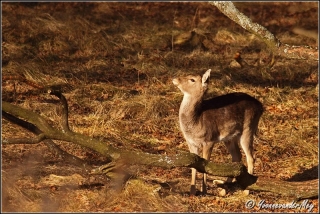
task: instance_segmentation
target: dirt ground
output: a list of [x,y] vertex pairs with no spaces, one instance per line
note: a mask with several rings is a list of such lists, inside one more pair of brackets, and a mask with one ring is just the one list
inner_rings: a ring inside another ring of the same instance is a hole
[[[90,136],[117,147],[158,154],[173,154],[178,151],[189,151],[179,128],[178,112],[182,94],[172,83],[172,78],[179,75],[204,73],[208,68],[212,69],[207,97],[238,91],[250,94],[263,103],[265,111],[260,121],[258,135],[255,140],[255,175],[287,181],[306,181],[318,178],[318,61],[291,59],[275,56],[272,64],[272,53],[262,41],[223,15],[217,8],[204,2],[148,2],[22,3],[3,2],[2,7],[2,100],[32,110],[47,119],[54,127],[61,128],[61,110],[57,99],[34,86],[58,85],[69,103],[69,123],[73,131]],[[309,212],[318,212],[318,198],[294,202],[294,198],[263,192],[252,191],[246,196],[237,186],[229,186],[225,196],[218,195],[221,188],[213,185],[214,176],[209,176],[209,189],[207,195],[189,196],[190,168],[178,168],[167,170],[155,167],[131,166],[129,170],[131,178],[125,183],[118,183],[104,175],[91,175],[83,168],[68,162],[51,152],[45,143],[4,145],[3,140],[13,138],[29,138],[35,136],[2,118],[2,168],[2,198],[1,211],[6,212]],[[272,32],[283,44],[318,47],[318,2],[236,2],[237,9]],[[99,166],[109,161],[96,152],[68,142],[54,141],[60,148],[86,161],[89,165]],[[212,151],[211,162],[231,162],[231,158],[223,143],[217,143]],[[300,205],[295,208],[267,208],[261,204],[292,204]],[[237,54],[246,62],[242,66],[234,59]],[[247,208],[251,201],[256,204],[251,208]]]

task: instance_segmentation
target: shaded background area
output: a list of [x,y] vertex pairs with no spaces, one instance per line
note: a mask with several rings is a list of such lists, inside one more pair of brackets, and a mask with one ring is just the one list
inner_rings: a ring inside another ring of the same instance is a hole
[[[208,69],[212,68],[208,97],[241,90],[255,97],[263,103],[266,110],[259,125],[259,135],[255,142],[256,175],[294,181],[318,178],[318,62],[313,61],[288,59],[276,56],[274,65],[270,67],[271,53],[262,41],[235,24],[214,7],[205,3],[171,2],[120,2],[20,3],[2,3],[2,100],[33,110],[45,117],[56,127],[60,127],[60,110],[57,100],[34,87],[30,82],[40,86],[58,85],[64,93],[69,103],[70,125],[74,131],[94,137],[118,147],[154,153],[173,154],[179,150],[188,150],[178,126],[178,111],[182,95],[170,80],[175,76],[187,74],[201,74]],[[2,211],[9,211],[174,211],[231,212],[246,211],[245,202],[250,199],[258,201],[262,199],[277,203],[290,203],[292,199],[275,197],[264,193],[254,193],[244,197],[238,189],[231,189],[225,197],[218,197],[217,188],[211,184],[208,197],[188,198],[190,169],[165,170],[156,168],[137,167],[131,170],[137,179],[130,180],[120,192],[115,191],[111,182],[103,176],[92,176],[52,155],[41,142],[36,145],[18,145],[2,146]],[[296,45],[318,46],[314,36],[318,30],[318,2],[247,2],[235,4],[239,10],[272,32],[281,42]],[[57,142],[63,149],[93,164],[104,164],[107,160],[95,152],[65,142]],[[31,136],[27,132],[2,119],[2,138]],[[223,144],[218,143],[214,148],[211,160],[217,162],[230,162],[231,158]],[[248,65],[240,66],[234,59],[237,52]],[[312,211],[317,211],[317,200],[312,200],[316,208]],[[302,28],[308,33],[297,33]]]

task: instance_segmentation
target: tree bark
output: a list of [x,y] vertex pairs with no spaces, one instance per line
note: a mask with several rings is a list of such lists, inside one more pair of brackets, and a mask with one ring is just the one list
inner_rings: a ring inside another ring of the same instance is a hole
[[222,13],[248,31],[252,33],[262,39],[272,51],[273,53],[287,58],[294,59],[303,59],[318,60],[318,49],[307,46],[294,46],[286,44],[282,44],[275,36],[264,27],[257,23],[253,23],[252,20],[242,13],[236,8],[232,2],[227,2],[213,1],[208,3],[217,7]]
[[[62,131],[54,128],[41,116],[29,110],[11,104],[4,101],[2,103],[2,116],[12,122],[14,122],[23,127],[39,135],[35,138],[31,139],[19,139],[17,140],[3,139],[2,144],[6,144],[23,143],[23,141],[30,143],[38,143],[45,140],[58,140],[72,142],[94,150],[105,156],[110,158],[115,164],[110,164],[105,167],[101,167],[93,171],[93,173],[107,173],[112,169],[119,167],[123,168],[127,165],[145,165],[170,169],[177,167],[184,167],[195,168],[200,172],[212,175],[226,177],[236,177],[237,181],[243,189],[247,189],[257,191],[267,191],[277,194],[296,197],[296,199],[318,197],[318,180],[303,182],[293,182],[279,181],[267,178],[258,177],[248,174],[246,167],[241,163],[213,163],[206,160],[195,154],[187,152],[178,152],[177,154],[168,156],[166,155],[152,154],[139,151],[135,151],[115,148],[104,142],[99,141],[93,138],[73,132],[70,130],[66,121],[63,122],[64,126]],[[67,112],[68,108],[65,99],[62,94],[50,93],[59,97],[63,105],[63,119],[67,121]],[[15,121],[12,117],[16,117]]]

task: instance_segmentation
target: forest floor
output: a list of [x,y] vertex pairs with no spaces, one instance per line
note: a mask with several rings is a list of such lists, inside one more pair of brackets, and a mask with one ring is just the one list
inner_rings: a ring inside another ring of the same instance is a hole
[[[172,77],[188,74],[202,74],[208,69],[212,69],[207,97],[233,92],[245,92],[255,97],[263,103],[265,110],[260,121],[258,135],[254,141],[255,175],[289,181],[307,181],[318,177],[318,61],[291,59],[275,56],[271,65],[272,54],[261,40],[248,32],[222,14],[217,8],[204,2],[125,2],[16,3],[4,2],[2,6],[2,100],[32,110],[44,117],[54,126],[60,128],[60,105],[56,98],[40,91],[35,86],[59,85],[69,104],[69,123],[73,131],[96,138],[116,147],[158,154],[173,154],[178,151],[189,151],[179,128],[178,115],[182,94],[172,83]],[[104,175],[90,175],[80,167],[69,163],[51,153],[44,143],[32,144],[2,145],[2,211],[9,212],[302,212],[318,212],[318,198],[295,202],[302,205],[296,208],[271,209],[259,207],[258,203],[277,204],[291,204],[295,199],[265,192],[251,192],[247,196],[238,188],[228,188],[226,196],[219,196],[219,188],[213,185],[214,176],[209,176],[208,195],[189,197],[191,171],[188,167],[169,170],[153,167],[135,166],[133,175],[120,189]],[[239,2],[235,4],[239,10],[269,30],[284,44],[318,46],[315,36],[318,32],[318,2]],[[103,165],[108,160],[96,152],[71,143],[54,141],[63,149],[95,166]],[[2,139],[30,137],[35,136],[2,118]],[[211,162],[231,162],[231,158],[223,143],[217,143],[212,151]],[[234,59],[237,54],[246,62],[246,66],[239,65]],[[250,209],[246,206],[250,201],[257,204]],[[305,205],[313,206],[309,211]]]

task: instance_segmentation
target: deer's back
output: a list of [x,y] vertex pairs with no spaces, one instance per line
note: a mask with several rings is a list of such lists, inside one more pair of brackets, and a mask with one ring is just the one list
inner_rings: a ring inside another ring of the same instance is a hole
[[260,101],[249,95],[244,93],[236,92],[238,93],[232,93],[223,95],[206,100],[203,100],[202,107],[201,111],[207,111],[209,110],[218,111],[230,109],[237,109],[241,110],[248,109],[252,109],[258,111],[263,111],[263,107]]
[[263,107],[260,101],[247,94],[243,93],[231,93],[225,95],[219,96],[208,100],[204,100],[201,106],[200,113],[204,120],[210,120],[207,122],[217,121],[217,123],[223,123],[231,120],[236,120],[241,123],[243,119],[249,115],[260,117],[263,111]]
[[259,120],[260,117],[263,111],[263,107],[261,102],[247,94],[243,93],[231,93],[203,101],[201,106],[199,110],[199,116],[198,125],[194,127],[193,131],[189,130],[191,135],[196,138],[204,138],[209,141],[220,141],[227,138],[231,138],[240,135],[247,121]]

